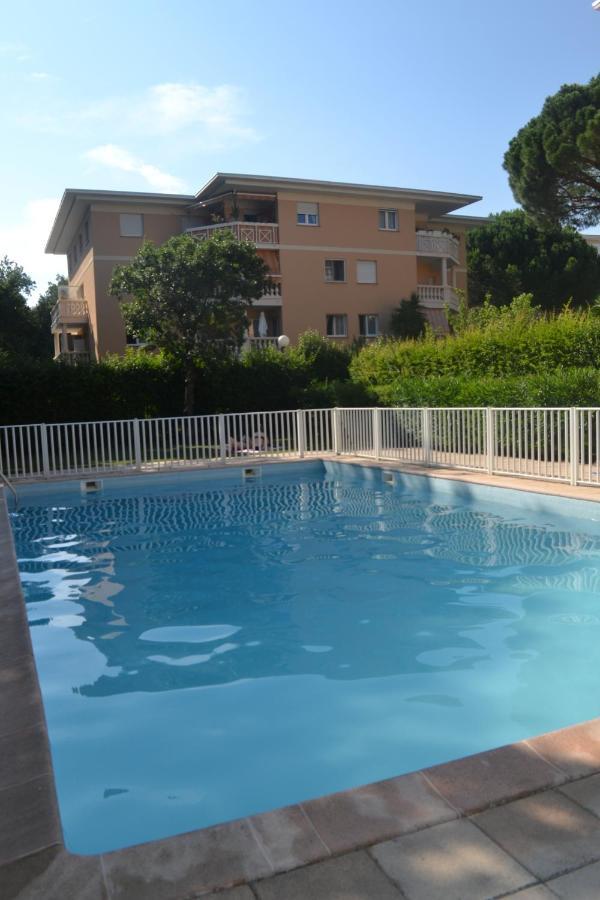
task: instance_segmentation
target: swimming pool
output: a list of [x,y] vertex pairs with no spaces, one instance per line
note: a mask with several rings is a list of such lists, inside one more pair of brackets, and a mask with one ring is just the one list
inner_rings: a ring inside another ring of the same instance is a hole
[[48,724],[66,844],[73,852],[96,853],[201,827],[428,766],[598,715],[597,641],[600,636],[600,527],[596,504],[534,497],[526,492],[458,485],[438,479],[384,473],[376,468],[316,462],[256,467],[254,479],[242,480],[243,469],[105,480],[101,493],[83,495],[79,483],[21,489],[21,508],[12,521]]

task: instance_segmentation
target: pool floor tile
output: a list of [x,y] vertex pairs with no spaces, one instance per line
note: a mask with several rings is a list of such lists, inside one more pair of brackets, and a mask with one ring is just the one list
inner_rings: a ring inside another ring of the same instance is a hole
[[2,900],[108,900],[99,857],[82,857],[69,854],[59,847],[55,847],[18,861],[2,869],[0,879]]
[[252,885],[259,900],[401,900],[402,896],[366,852],[354,852],[335,859],[331,859],[262,881]]
[[106,882],[111,900],[179,900],[183,896],[206,893],[217,888],[232,887],[273,873],[247,821],[240,820],[235,822],[181,835],[164,840],[144,844],[107,854],[102,857]]
[[600,895],[600,861],[553,880],[547,883],[554,895],[565,900],[597,900]]
[[505,895],[504,900],[556,900],[556,895],[549,890],[546,886],[540,884],[535,886],[518,891],[509,895]]
[[254,816],[248,820],[255,831],[267,857],[273,866],[274,871],[284,871],[326,858],[331,854],[316,832],[314,827],[300,806],[291,806]]
[[524,796],[538,790],[559,785],[565,781],[566,776],[540,758],[536,753],[524,744],[514,744],[463,758],[425,770],[424,774],[448,802],[463,813],[472,813],[484,810],[498,803]]
[[398,886],[407,900],[484,900],[514,891],[537,882],[535,878],[469,821],[463,819],[449,822],[389,841],[371,848],[370,852],[384,871]]
[[473,816],[473,822],[523,865],[540,879],[544,880],[600,859],[600,820],[557,791],[550,790]]
[[581,724],[576,725],[530,739],[526,742],[542,755],[549,762],[558,768],[571,778],[576,778],[600,772],[600,717]]
[[21,784],[8,787],[0,791],[0,864],[9,863],[61,842],[62,838],[61,828],[54,800],[54,782],[51,774],[47,774]]
[[202,895],[201,900],[255,900],[255,896],[248,886],[241,886],[221,892],[217,893],[212,893],[208,895]]
[[302,806],[322,839],[333,854],[351,850],[456,817],[456,812],[441,798],[419,772],[305,802]]

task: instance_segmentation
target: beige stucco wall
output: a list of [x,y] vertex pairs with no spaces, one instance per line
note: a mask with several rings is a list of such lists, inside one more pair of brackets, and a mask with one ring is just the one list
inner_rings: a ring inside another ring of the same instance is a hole
[[[311,328],[326,333],[326,315],[331,314],[346,314],[348,326],[347,342],[359,336],[359,314],[378,314],[380,331],[385,331],[392,310],[416,289],[416,272],[414,207],[383,197],[367,201],[346,197],[341,198],[280,193],[278,198],[283,307],[283,330],[294,343],[301,333]],[[319,226],[305,226],[296,224],[297,202],[319,202]],[[325,282],[325,259],[344,259],[346,266],[346,281],[342,283]],[[377,284],[358,284],[356,274],[356,263],[362,260],[371,260],[377,263]],[[398,231],[383,231],[378,228],[378,213],[381,208],[398,209]]]

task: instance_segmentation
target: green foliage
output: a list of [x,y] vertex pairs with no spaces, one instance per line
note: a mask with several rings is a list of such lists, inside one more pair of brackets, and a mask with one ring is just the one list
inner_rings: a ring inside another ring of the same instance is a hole
[[451,332],[455,335],[461,335],[469,332],[490,330],[505,331],[530,327],[541,315],[540,308],[533,305],[533,294],[521,294],[514,298],[509,305],[500,307],[493,305],[489,297],[485,298],[482,306],[472,307],[468,306],[464,293],[460,297],[458,311],[448,310],[447,314]]
[[28,301],[34,288],[35,284],[21,266],[5,257],[0,260],[0,350],[6,354],[20,358],[27,356],[39,358],[53,358],[53,342],[50,329],[51,311],[57,299],[57,283],[65,283],[59,275],[56,284],[50,283],[47,290],[39,299],[35,306],[29,306]]
[[132,334],[166,353],[185,367],[185,411],[191,413],[194,407],[195,365],[200,360],[219,358],[241,346],[248,308],[253,300],[261,297],[269,285],[268,270],[252,243],[238,241],[230,232],[221,232],[204,241],[198,241],[189,235],[176,235],[160,246],[145,242],[129,265],[117,267],[114,271],[109,290],[124,301],[122,307],[125,323]]
[[520,209],[493,215],[486,224],[471,231],[467,239],[467,258],[470,303],[474,306],[481,304],[488,295],[493,305],[506,305],[518,294],[531,293],[539,306],[545,310],[559,309],[570,300],[575,305],[590,304],[600,293],[600,254],[573,230],[559,227],[540,228]]
[[296,346],[289,349],[286,355],[300,367],[309,367],[315,380],[343,380],[348,378],[348,368],[352,354],[350,348],[335,343],[315,331],[308,331],[300,336]]
[[405,406],[409,407],[506,406],[526,407],[565,406],[600,406],[600,370],[593,368],[575,368],[535,374],[505,377],[456,375],[434,376],[426,378],[403,377],[374,389],[376,403],[387,406]]
[[600,220],[600,74],[584,85],[575,84],[565,85],[555,94],[547,98],[540,114],[528,122],[511,141],[504,158],[504,167],[509,174],[509,182],[516,200],[533,216],[543,223],[569,224],[579,228],[592,226]]
[[[551,372],[559,368],[597,368],[600,360],[600,317],[588,310],[580,311],[567,308],[557,315],[536,318],[528,298],[519,298],[510,312],[477,327],[467,327],[461,334],[435,340],[429,337],[415,341],[391,341],[367,347],[349,364],[352,380],[377,390],[404,377],[423,378],[431,376],[481,376],[502,377]],[[522,320],[518,326],[514,324],[520,315]]]
[[417,338],[421,336],[425,333],[426,325],[426,319],[424,314],[417,294],[413,293],[408,300],[404,299],[400,302],[399,307],[392,312],[389,325],[389,330],[391,335],[398,338]]

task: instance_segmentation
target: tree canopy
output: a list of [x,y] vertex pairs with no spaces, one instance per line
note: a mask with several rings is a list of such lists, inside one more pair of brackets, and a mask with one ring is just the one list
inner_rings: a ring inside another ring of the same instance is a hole
[[53,343],[50,330],[51,308],[56,303],[59,283],[64,283],[62,276],[57,276],[56,283],[49,283],[47,290],[39,299],[35,306],[30,306],[28,302],[35,287],[35,283],[18,264],[5,257],[0,260],[0,350],[11,356],[29,356],[41,358],[51,358],[53,354]]
[[389,329],[391,334],[396,337],[403,338],[414,338],[419,337],[425,332],[426,324],[426,319],[417,294],[413,293],[409,299],[403,299],[397,308],[391,314]]
[[516,200],[540,223],[569,224],[577,228],[591,227],[600,221],[600,74],[584,85],[575,84],[565,85],[555,94],[547,98],[540,114],[529,121],[511,141],[504,157],[504,167],[509,175],[509,182]]
[[238,241],[229,232],[221,232],[202,242],[188,235],[176,235],[159,247],[145,241],[130,265],[116,267],[111,281],[110,293],[122,299],[123,316],[130,331],[143,341],[150,343],[184,365],[186,373],[185,411],[192,414],[194,400],[195,364],[198,360],[218,357],[240,346],[246,322],[246,314],[253,300],[260,298],[269,284],[268,269],[251,243]]
[[592,303],[600,294],[600,254],[571,228],[540,228],[520,209],[491,216],[487,223],[469,232],[467,244],[467,258],[470,305],[480,305],[489,294],[493,305],[508,305],[518,294],[531,293],[536,304],[544,310],[558,310],[570,301],[577,306]]

